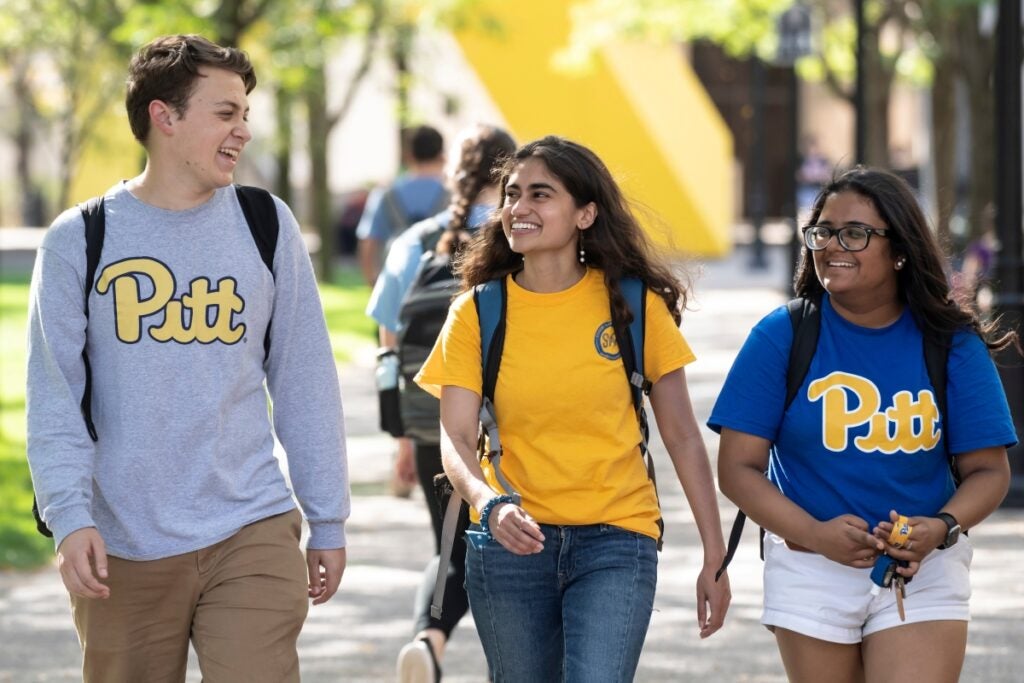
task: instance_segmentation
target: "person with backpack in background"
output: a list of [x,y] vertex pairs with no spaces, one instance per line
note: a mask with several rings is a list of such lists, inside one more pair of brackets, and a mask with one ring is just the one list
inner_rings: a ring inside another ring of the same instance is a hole
[[[28,455],[41,521],[52,534],[83,652],[83,679],[88,682],[184,680],[190,639],[205,680],[299,681],[296,641],[310,605],[328,602],[337,590],[346,564],[345,524],[350,508],[342,407],[338,379],[311,264],[294,216],[285,204],[265,191],[231,185],[238,160],[250,139],[248,95],[257,81],[247,54],[191,34],[160,37],[139,50],[129,66],[126,103],[131,130],[146,151],[146,166],[138,177],[115,184],[88,212],[69,208],[50,227],[35,263],[30,298],[27,393]],[[291,484],[311,531],[304,558],[300,545],[301,515],[274,453],[274,432],[286,451]],[[248,201],[261,196],[265,209],[253,211]]]
[[[803,256],[795,281],[796,295],[817,309],[817,341],[804,353],[795,353],[804,328],[792,324],[785,305],[764,318],[751,332],[729,373],[707,425],[721,433],[718,467],[721,490],[764,529],[764,625],[774,633],[790,681],[958,680],[966,649],[972,549],[963,531],[974,528],[999,506],[1008,489],[1010,474],[1006,448],[1017,442],[1006,399],[990,354],[1019,342],[1015,332],[998,329],[952,298],[940,249],[908,184],[887,171],[857,167],[833,179],[818,195],[803,235]],[[785,398],[789,374],[801,354],[809,360],[787,407]],[[927,359],[941,353],[942,364]]]
[[[727,575],[716,582],[714,574],[725,552],[710,465],[687,391],[684,366],[695,359],[678,328],[687,292],[667,265],[657,258],[608,169],[590,149],[564,138],[549,136],[522,146],[503,168],[499,181],[501,214],[483,225],[456,264],[464,292],[455,300],[438,342],[416,380],[441,399],[442,459],[453,488],[472,508],[466,560],[466,588],[493,681],[631,681],[635,674],[654,603],[661,516],[657,492],[645,462],[646,420],[640,421],[640,384],[648,388],[660,432],[694,515],[705,552],[696,590],[699,636],[708,637],[722,626],[730,598]],[[482,319],[502,316],[504,324],[502,352],[488,355],[488,365],[501,361],[496,376],[484,372],[483,357],[491,345],[482,340]],[[635,320],[646,335],[641,357],[645,372],[625,373],[625,359],[636,360],[624,341],[637,338],[628,328]],[[492,457],[477,460],[479,416],[485,416]],[[495,306],[474,303],[482,287],[496,287],[507,295]],[[632,310],[623,294],[627,281],[637,283],[646,303]]]
[[[401,374],[400,413],[403,432],[396,468],[401,480],[418,480],[430,513],[437,553],[441,553],[442,509],[433,482],[435,476],[443,472],[440,450],[439,401],[412,381],[437,338],[459,284],[453,272],[453,259],[480,224],[487,220],[498,206],[497,170],[502,162],[516,151],[512,137],[500,127],[479,124],[460,134],[454,166],[448,174],[453,198],[448,209],[411,227],[393,242],[366,309],[379,324],[383,348],[396,351]],[[464,586],[465,542],[459,537],[453,547],[451,569],[447,574],[441,618],[430,616],[431,595],[438,569],[438,555],[433,558],[425,570],[423,584],[415,599],[414,639],[399,652],[397,667],[399,683],[433,682],[440,676],[440,667],[449,635],[469,608]],[[464,531],[468,516],[460,526]]]
[[402,164],[406,171],[385,188],[371,192],[357,229],[358,244],[357,249],[358,261],[367,283],[372,287],[375,283],[390,242],[413,224],[435,215],[449,205],[449,195],[444,183],[444,170],[445,160],[443,135],[435,128],[428,125],[420,125],[402,130]]

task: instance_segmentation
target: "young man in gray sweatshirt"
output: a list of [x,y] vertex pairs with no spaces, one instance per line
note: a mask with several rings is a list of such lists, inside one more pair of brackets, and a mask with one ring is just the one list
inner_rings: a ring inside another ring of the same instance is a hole
[[[148,162],[140,176],[118,183],[104,194],[106,233],[94,283],[86,283],[85,226],[78,208],[66,210],[51,226],[38,255],[32,282],[28,364],[28,455],[41,516],[54,535],[58,562],[83,650],[85,681],[184,681],[190,637],[206,681],[299,681],[296,641],[309,606],[331,599],[345,570],[345,524],[350,505],[341,400],[336,371],[312,269],[295,219],[286,205],[274,197],[280,229],[270,271],[261,257],[231,182],[240,155],[249,139],[247,95],[257,82],[246,54],[193,36],[169,36],[152,41],[132,59],[126,101],[132,132],[145,148]],[[301,517],[273,452],[275,431],[286,452],[291,483],[311,531],[304,559],[299,544]],[[98,440],[90,438],[79,407],[85,385],[84,347],[91,366],[91,412]]]

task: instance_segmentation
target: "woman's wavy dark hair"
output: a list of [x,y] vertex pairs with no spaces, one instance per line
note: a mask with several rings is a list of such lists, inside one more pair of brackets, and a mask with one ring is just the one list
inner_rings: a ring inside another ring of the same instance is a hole
[[452,193],[450,205],[451,216],[446,233],[439,242],[438,250],[456,254],[461,246],[471,208],[484,188],[497,182],[502,165],[516,150],[515,142],[509,133],[502,129],[494,126],[478,124],[461,141],[458,164],[451,179]]
[[[952,294],[945,266],[946,259],[910,187],[902,178],[883,170],[859,166],[837,175],[819,192],[812,209],[809,224],[816,224],[826,201],[830,196],[844,192],[853,192],[869,200],[885,224],[893,255],[905,257],[907,266],[897,271],[898,296],[909,308],[925,334],[941,337],[963,327],[970,328],[980,335],[992,353],[1013,344],[1020,348],[1016,331],[999,329],[999,321],[983,321],[968,304],[958,303]],[[794,289],[797,296],[819,299],[824,290],[817,277],[809,249],[803,244],[800,262],[794,281]]]
[[[666,263],[654,254],[654,250],[605,164],[589,148],[558,136],[548,136],[523,145],[507,162],[502,170],[499,183],[502,206],[505,201],[507,182],[519,163],[531,158],[541,159],[550,173],[560,180],[579,208],[593,202],[597,208],[595,221],[590,228],[579,233],[587,265],[602,270],[610,298],[613,322],[616,329],[622,329],[633,319],[617,282],[625,276],[637,277],[662,298],[678,324],[687,298],[686,289]],[[503,230],[500,217],[496,217],[483,225],[456,263],[456,272],[461,279],[463,290],[467,290],[478,284],[519,271],[523,266],[523,257],[512,251]]]

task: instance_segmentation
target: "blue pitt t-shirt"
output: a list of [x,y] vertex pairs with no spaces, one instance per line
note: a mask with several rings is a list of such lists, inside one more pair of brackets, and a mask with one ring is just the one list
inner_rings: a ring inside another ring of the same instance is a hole
[[822,301],[820,338],[807,375],[790,408],[784,411],[787,364],[793,335],[787,307],[776,309],[754,327],[732,367],[707,424],[718,433],[722,427],[766,438],[773,443],[769,460],[769,478],[785,495],[821,522],[851,512],[872,525],[887,519],[890,508],[906,515],[934,515],[955,492],[946,457],[947,447],[954,455],[987,447],[1014,445],[1016,437],[1002,385],[982,339],[968,331],[955,334],[947,369],[948,421],[941,421],[924,359],[922,334],[908,308],[892,325],[878,329],[856,326],[836,314],[826,294]]

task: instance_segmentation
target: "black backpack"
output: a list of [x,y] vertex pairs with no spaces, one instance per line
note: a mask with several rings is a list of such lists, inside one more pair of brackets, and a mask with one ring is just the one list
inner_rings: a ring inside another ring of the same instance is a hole
[[[804,381],[816,350],[821,323],[820,300],[800,297],[787,302],[787,308],[793,332],[793,340],[787,365],[785,411],[791,405]],[[943,335],[937,339],[923,333],[923,347],[927,372],[934,389],[940,418],[945,424],[946,408],[946,382],[948,357],[952,339],[952,334]],[[716,581],[727,568],[737,549],[746,518],[745,512],[738,510],[728,541],[726,555],[716,575]],[[954,457],[946,451],[955,483],[959,485],[960,480]],[[761,527],[760,534],[763,541],[764,531]],[[763,561],[763,542],[760,555]]]
[[[262,260],[273,277],[273,260],[278,238],[279,226],[276,205],[270,193],[260,188],[239,185],[235,185],[236,194],[246,219],[252,237],[259,251]],[[87,319],[89,315],[89,296],[95,284],[95,276],[102,251],[105,235],[105,206],[103,196],[91,198],[79,206],[84,223],[87,262],[84,282],[86,283],[84,312]],[[84,347],[82,353],[85,372],[85,382],[81,404],[81,411],[89,434],[94,443],[99,439],[91,416],[91,366]],[[39,533],[47,537],[52,537],[52,533],[41,518],[36,499],[33,497],[32,511]],[[269,354],[270,342],[270,325],[268,324],[264,341],[265,354]]]
[[415,376],[429,355],[444,324],[453,298],[459,291],[459,282],[453,272],[450,253],[437,253],[436,247],[447,227],[432,217],[411,228],[420,231],[419,238],[423,253],[413,280],[402,301],[399,312],[400,327],[396,341],[399,364],[399,401],[401,420],[401,434],[423,444],[436,444],[440,443],[439,428],[439,400],[418,386],[414,381]]

